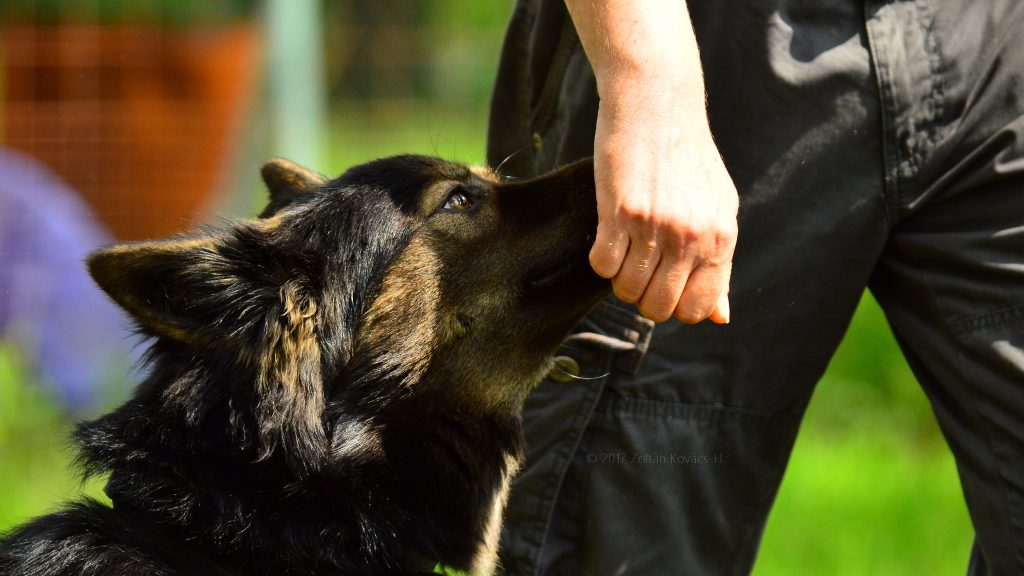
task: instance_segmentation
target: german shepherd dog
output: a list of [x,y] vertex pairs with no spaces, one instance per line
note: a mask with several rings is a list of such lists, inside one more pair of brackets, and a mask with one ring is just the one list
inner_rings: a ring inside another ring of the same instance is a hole
[[122,243],[95,252],[87,262],[93,278],[151,339],[147,375],[131,399],[110,414],[78,426],[74,433],[86,475],[110,473],[106,490],[113,507],[86,498],[17,528],[0,541],[0,575],[371,575],[432,573],[438,564],[475,575],[492,574],[507,488],[522,457],[521,407],[525,396],[553,366],[552,353],[578,320],[610,289],[589,267],[587,255],[597,225],[592,162],[584,161],[529,181],[502,180],[490,172],[428,157],[400,156],[356,166],[332,181],[286,161],[271,161],[262,170],[271,198],[261,217],[166,240]]

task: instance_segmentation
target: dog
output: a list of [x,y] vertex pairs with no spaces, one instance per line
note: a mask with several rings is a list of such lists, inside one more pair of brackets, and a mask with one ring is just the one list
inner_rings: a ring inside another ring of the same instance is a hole
[[592,160],[581,161],[534,180],[503,179],[489,171],[424,156],[398,156],[353,167],[333,181],[285,160],[272,160],[261,169],[271,199],[259,217],[164,240],[120,243],[97,251],[87,261],[92,277],[150,339],[147,375],[130,400],[111,413],[77,427],[74,434],[85,476],[110,473],[106,490],[113,507],[87,498],[13,530],[0,541],[0,575],[372,575],[433,573],[440,566],[479,576],[496,571],[498,537],[509,484],[523,457],[521,414],[524,397],[550,371],[558,344],[586,312],[610,291],[609,283],[592,272],[587,261],[597,223]]

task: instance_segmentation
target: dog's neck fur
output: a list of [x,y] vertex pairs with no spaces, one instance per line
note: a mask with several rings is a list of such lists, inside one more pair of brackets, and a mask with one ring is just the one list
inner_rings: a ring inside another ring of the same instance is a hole
[[[107,490],[116,510],[141,517],[157,525],[164,536],[186,541],[231,573],[258,574],[315,573],[319,574],[406,573],[412,563],[439,562],[477,574],[490,574],[495,568],[498,533],[510,479],[520,461],[522,446],[520,418],[415,411],[410,405],[397,401],[354,415],[344,402],[329,408],[323,419],[331,440],[322,462],[299,474],[281,453],[260,460],[245,414],[232,411],[239,382],[214,382],[200,367],[177,368],[185,357],[156,355],[151,374],[131,400],[111,414],[79,427],[76,433],[87,472],[111,472]],[[189,398],[205,397],[206,414],[193,413],[176,402],[174,390],[190,388]],[[180,430],[187,430],[204,441],[181,443]],[[287,557],[263,555],[263,550],[291,550]],[[344,429],[333,427],[332,422],[346,422]],[[209,453],[196,452],[197,446],[205,446]],[[178,434],[163,433],[174,426]]]

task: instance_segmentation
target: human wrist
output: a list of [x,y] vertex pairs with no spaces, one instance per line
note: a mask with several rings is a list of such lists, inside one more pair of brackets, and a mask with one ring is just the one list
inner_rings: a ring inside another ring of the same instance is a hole
[[661,0],[606,0],[596,3],[591,0],[564,0],[595,75],[599,94],[605,99],[619,93],[626,95],[670,91],[674,94],[703,104],[704,92],[699,51],[685,2],[665,3]]
[[645,83],[641,83],[624,80],[612,85],[600,94],[600,114],[605,127],[621,133],[635,133],[646,140],[669,131],[673,133],[673,138],[690,147],[697,146],[715,148],[709,124],[702,84],[681,86],[668,83],[660,78]]
[[610,102],[648,100],[657,104],[665,104],[682,105],[697,108],[705,109],[705,93],[703,79],[700,68],[678,64],[661,66],[642,63],[619,63],[594,69],[599,97]]

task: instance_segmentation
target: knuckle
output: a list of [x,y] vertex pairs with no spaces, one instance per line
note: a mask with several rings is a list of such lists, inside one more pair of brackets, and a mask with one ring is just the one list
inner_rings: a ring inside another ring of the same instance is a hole
[[677,253],[683,251],[689,242],[693,242],[690,236],[689,227],[681,227],[679,226],[666,229],[659,239],[660,242],[667,252]]
[[639,310],[643,316],[655,322],[663,322],[671,317],[675,309],[675,302],[671,295],[664,286],[656,290],[649,289],[643,296],[638,305]]
[[645,317],[655,322],[659,323],[668,320],[672,315],[672,309],[667,307],[641,307],[640,310]]
[[706,319],[713,312],[713,304],[709,305],[704,302],[691,303],[687,302],[678,305],[675,311],[675,316],[681,321],[687,324],[696,324]]
[[731,222],[719,227],[716,237],[716,246],[724,251],[731,251],[734,247],[737,241],[738,235],[738,228],[736,222]]
[[613,261],[613,256],[606,251],[600,250],[602,251],[594,250],[589,256],[590,263],[595,272],[602,276],[607,278],[614,274],[615,270],[613,270],[615,265]]
[[703,262],[704,265],[715,267],[726,265],[732,260],[732,255],[735,248],[737,232],[734,226],[721,229],[715,235],[713,243],[709,248],[708,252],[704,255]]
[[719,269],[727,265],[731,260],[728,254],[717,252],[713,252],[713,253],[706,255],[699,260],[699,265],[703,267]]
[[715,237],[715,248],[717,252],[731,252],[736,243],[738,234],[735,226],[719,229]]
[[635,303],[640,299],[642,292],[633,284],[625,282],[620,280],[621,281],[613,281],[613,291],[617,298],[626,303]]
[[696,324],[707,318],[708,314],[688,310],[684,311],[678,311],[675,316],[682,322],[686,324]]
[[615,271],[613,266],[606,262],[598,262],[591,260],[591,266],[595,273],[602,278],[609,279],[613,277],[616,271]]
[[738,223],[736,218],[731,218],[719,226],[719,236],[724,240],[734,243],[738,235]]
[[651,267],[652,264],[657,264],[654,261],[655,254],[659,249],[659,243],[654,239],[645,239],[637,243],[637,248],[639,251],[640,258],[639,267],[643,269],[647,269]]
[[616,214],[619,220],[624,223],[633,228],[644,225],[651,221],[652,216],[649,210],[644,207],[630,204],[623,204],[618,207]]
[[673,268],[666,271],[664,275],[664,279],[667,289],[675,293],[678,300],[678,294],[681,294],[688,276],[688,270],[684,270],[680,268]]
[[699,243],[703,241],[707,236],[707,228],[704,224],[697,222],[691,222],[679,230],[677,237],[680,243],[685,245]]
[[657,230],[659,243],[669,251],[679,252],[686,250],[688,246],[697,245],[703,242],[706,236],[706,228],[699,223],[681,218],[660,220]]

